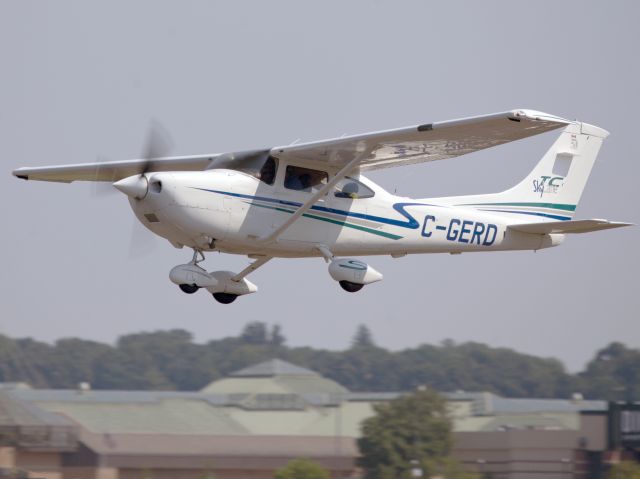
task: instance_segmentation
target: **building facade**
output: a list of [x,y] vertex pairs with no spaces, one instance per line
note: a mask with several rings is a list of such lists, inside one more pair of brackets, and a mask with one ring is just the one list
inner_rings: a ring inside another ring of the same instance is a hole
[[[361,475],[357,467],[357,442],[362,421],[374,414],[374,405],[398,397],[401,393],[356,393],[307,369],[276,359],[243,369],[212,383],[199,392],[133,391],[95,391],[84,387],[77,390],[38,390],[19,385],[5,385],[0,394],[0,468],[27,471],[30,477],[54,479],[266,479],[292,459],[304,457],[314,460],[329,470],[333,478],[355,478]],[[455,457],[468,469],[508,479],[598,478],[612,456],[608,451],[612,442],[611,417],[608,404],[602,401],[586,401],[578,397],[566,400],[506,399],[490,393],[445,393],[454,423]],[[635,419],[627,414],[620,423],[629,431],[633,430]]]

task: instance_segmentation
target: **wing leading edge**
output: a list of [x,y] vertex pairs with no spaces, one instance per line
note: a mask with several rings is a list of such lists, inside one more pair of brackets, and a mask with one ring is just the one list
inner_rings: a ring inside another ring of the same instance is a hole
[[[358,159],[354,167],[363,171],[451,158],[547,132],[568,125],[570,121],[549,114],[528,110],[514,110],[500,113],[408,127],[295,145],[272,148],[270,152],[273,156],[306,164],[330,168],[340,169]],[[157,158],[150,161],[145,159],[44,167],[27,167],[14,170],[13,175],[21,179],[59,182],[88,181],[114,181],[146,171],[197,171],[220,167],[233,168],[233,160],[255,152],[234,153]]]
[[70,183],[74,181],[99,181],[113,182],[140,173],[145,169],[149,171],[196,171],[206,169],[218,155],[189,156],[160,158],[150,160],[142,159],[107,162],[102,162],[44,167],[25,167],[13,171],[13,175],[21,179]]

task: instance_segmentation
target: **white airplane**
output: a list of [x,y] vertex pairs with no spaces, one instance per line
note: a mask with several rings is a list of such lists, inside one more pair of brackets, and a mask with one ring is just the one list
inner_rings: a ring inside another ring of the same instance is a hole
[[[219,303],[232,303],[238,296],[256,292],[258,288],[245,277],[275,257],[323,257],[329,264],[329,274],[347,292],[357,292],[365,285],[382,280],[382,275],[366,263],[349,256],[388,255],[394,257],[422,253],[458,253],[480,251],[536,250],[559,245],[568,233],[580,233],[631,225],[599,219],[579,220],[572,219],[602,142],[609,133],[598,127],[531,110],[514,110],[501,113],[253,151],[219,154],[156,158],[152,147],[144,159],[112,162],[16,169],[13,174],[21,179],[62,182],[85,181],[113,182],[113,186],[128,196],[133,211],[143,225],[178,248],[186,246],[194,250],[191,262],[176,266],[170,272],[170,279],[188,294],[206,288]],[[561,134],[530,174],[514,187],[501,193],[437,198],[413,199],[392,195],[361,174],[370,170],[447,159],[561,128]],[[245,255],[255,260],[241,272],[219,271],[208,272],[199,265],[208,250]]]

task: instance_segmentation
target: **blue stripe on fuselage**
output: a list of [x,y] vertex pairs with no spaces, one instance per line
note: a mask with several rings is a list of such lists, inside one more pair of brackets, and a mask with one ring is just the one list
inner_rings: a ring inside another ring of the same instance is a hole
[[[433,205],[421,203],[397,203],[393,205],[394,210],[401,214],[407,221],[398,220],[360,213],[351,212],[337,209],[314,205],[311,210],[319,211],[341,215],[343,216],[375,221],[386,224],[411,229],[417,229],[420,225],[416,219],[403,209],[408,206],[427,206],[440,207],[437,205]],[[302,206],[302,203],[295,202],[259,196],[255,196],[209,189],[192,187],[195,189],[241,198],[263,201],[282,205],[298,207]]]

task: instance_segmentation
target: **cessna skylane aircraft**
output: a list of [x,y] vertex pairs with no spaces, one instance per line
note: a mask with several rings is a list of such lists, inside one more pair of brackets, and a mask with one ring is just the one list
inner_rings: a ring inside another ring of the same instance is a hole
[[[157,157],[158,148],[151,144],[144,159],[46,167],[20,168],[12,172],[21,179],[62,182],[85,181],[109,182],[128,197],[133,211],[143,225],[178,248],[193,248],[192,261],[172,268],[168,277],[189,295],[205,288],[218,301],[226,304],[258,288],[245,277],[274,258],[321,257],[327,261],[330,276],[347,292],[357,292],[364,286],[382,279],[382,274],[364,262],[349,256],[384,255],[399,257],[409,254],[517,250],[536,250],[559,245],[567,234],[588,232],[630,225],[601,219],[579,220],[572,219],[602,142],[609,134],[599,127],[531,110],[514,110],[501,113],[253,151],[178,157]],[[493,194],[417,199],[395,196],[361,175],[365,171],[452,158],[557,129],[562,129],[559,137],[527,177],[507,191]],[[220,271],[208,272],[199,265],[208,251],[245,255],[254,261],[240,272]]]

